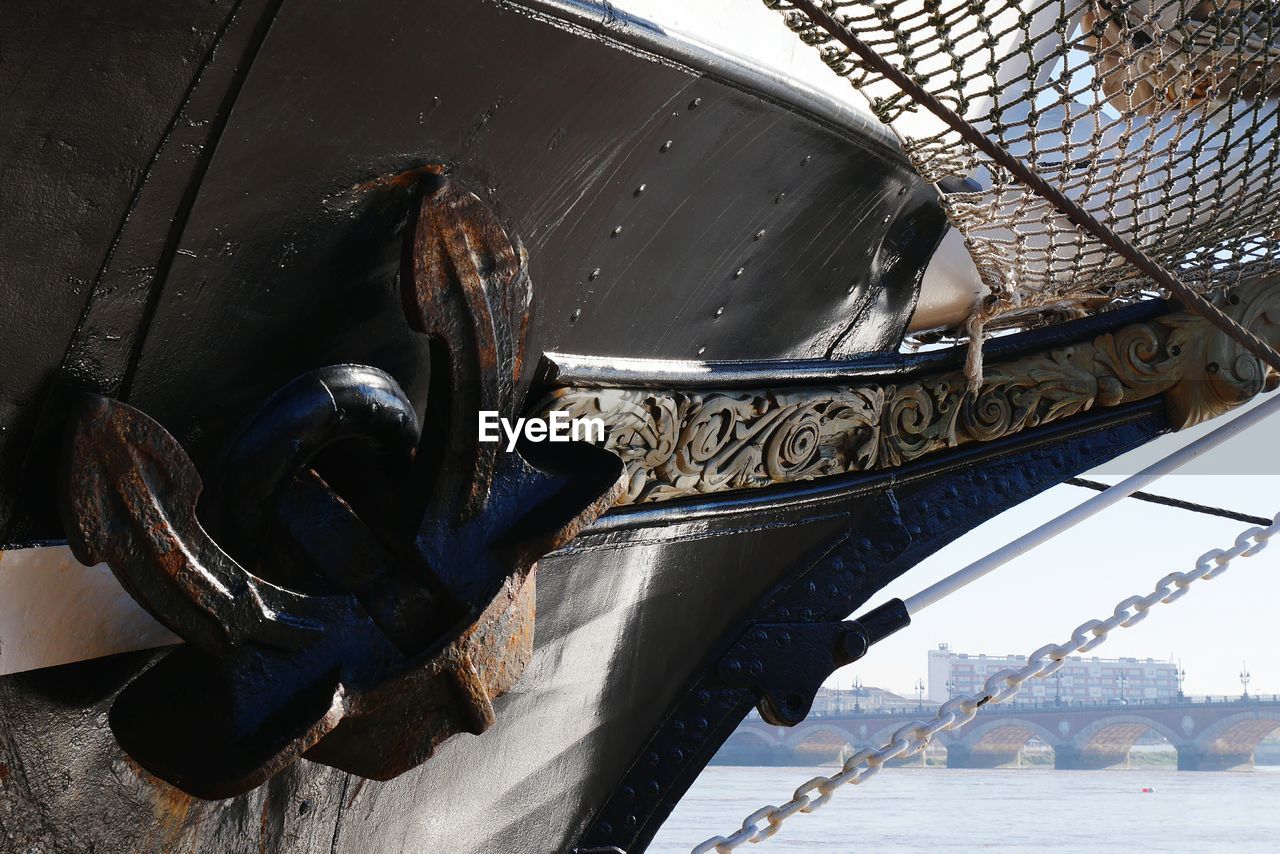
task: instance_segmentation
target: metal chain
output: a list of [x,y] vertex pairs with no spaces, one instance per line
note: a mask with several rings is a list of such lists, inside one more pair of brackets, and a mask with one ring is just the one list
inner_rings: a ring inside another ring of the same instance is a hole
[[768,805],[746,817],[739,830],[729,835],[711,837],[692,849],[692,854],[731,851],[748,842],[759,843],[775,835],[785,820],[799,812],[810,813],[828,803],[837,788],[847,784],[859,785],[874,775],[892,758],[915,755],[927,747],[936,733],[958,729],[973,720],[979,708],[989,703],[1001,703],[1014,697],[1026,680],[1048,676],[1060,669],[1069,655],[1088,651],[1102,644],[1112,630],[1134,626],[1146,617],[1149,609],[1158,604],[1170,604],[1183,596],[1194,581],[1209,580],[1225,572],[1233,558],[1257,555],[1280,530],[1280,512],[1267,527],[1255,526],[1240,533],[1231,549],[1214,549],[1202,555],[1190,572],[1173,572],[1161,578],[1150,594],[1130,596],[1116,605],[1110,618],[1084,621],[1065,643],[1045,645],[1031,654],[1022,668],[1003,670],[989,676],[981,690],[968,696],[954,698],[941,705],[932,721],[913,721],[898,729],[883,748],[858,750],[844,763],[841,771],[831,777],[817,776],[802,784],[782,807]]

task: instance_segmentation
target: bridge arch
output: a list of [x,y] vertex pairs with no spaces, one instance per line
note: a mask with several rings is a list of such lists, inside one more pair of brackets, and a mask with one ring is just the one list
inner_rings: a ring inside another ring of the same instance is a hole
[[1080,729],[1072,740],[1073,744],[1080,749],[1087,749],[1109,744],[1114,745],[1123,744],[1126,752],[1145,732],[1153,731],[1174,745],[1185,740],[1185,736],[1173,730],[1163,723],[1150,717],[1138,713],[1126,712],[1106,716],[1091,722]]
[[1280,709],[1251,709],[1226,716],[1205,727],[1185,752],[1185,757],[1180,751],[1179,768],[1190,770],[1227,770],[1252,767],[1254,752],[1261,741],[1280,727]]
[[1217,742],[1245,745],[1254,748],[1269,734],[1280,727],[1280,709],[1260,709],[1243,712],[1225,717],[1204,728],[1197,740],[1207,745]]
[[1038,722],[1014,715],[997,713],[990,715],[984,720],[979,712],[979,717],[948,742],[948,767],[971,768],[991,768],[1009,764],[1017,761],[1023,749],[1030,740],[1035,738],[1057,751],[1059,738]]
[[853,735],[847,729],[826,723],[821,723],[798,731],[793,731],[784,737],[784,744],[796,763],[802,765],[824,764],[838,761],[846,749],[852,747]]
[[1185,737],[1160,721],[1139,713],[1129,711],[1106,715],[1082,727],[1069,742],[1059,748],[1056,766],[1060,769],[1099,769],[1112,767],[1126,762],[1135,743],[1148,732],[1153,732],[1181,751],[1180,745],[1185,743]]
[[1061,739],[1040,723],[1025,718],[1007,714],[991,714],[984,719],[980,711],[977,719],[966,727],[957,739],[971,747],[994,744],[1005,740],[1021,738],[1020,746],[1034,737],[1047,744],[1054,745]]
[[789,752],[781,749],[781,740],[762,728],[748,726],[738,728],[721,746],[714,759],[717,764],[736,765],[775,765],[790,764],[786,760],[789,756]]

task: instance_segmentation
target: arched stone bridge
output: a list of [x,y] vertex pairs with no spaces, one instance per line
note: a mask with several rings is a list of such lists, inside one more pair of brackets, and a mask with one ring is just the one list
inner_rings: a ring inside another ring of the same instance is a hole
[[[1280,728],[1280,697],[1208,701],[1095,705],[1009,704],[985,708],[960,731],[940,734],[934,742],[946,746],[948,767],[991,768],[1015,762],[1021,749],[1033,738],[1053,748],[1057,769],[1099,769],[1123,764],[1136,741],[1150,731],[1162,736],[1176,749],[1178,770],[1226,770],[1252,767],[1255,748],[1270,733]],[[835,760],[842,749],[884,745],[896,729],[913,720],[929,719],[933,713],[928,710],[907,712],[813,716],[794,728],[773,727],[754,716],[745,721],[724,746],[719,761],[759,764],[813,764]]]

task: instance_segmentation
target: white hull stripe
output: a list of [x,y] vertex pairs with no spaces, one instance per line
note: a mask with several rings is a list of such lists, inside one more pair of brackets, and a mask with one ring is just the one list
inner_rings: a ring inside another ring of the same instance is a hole
[[67,547],[57,546],[0,551],[0,676],[9,674],[176,643],[180,640],[141,609],[122,588],[106,565],[86,567],[75,560]]

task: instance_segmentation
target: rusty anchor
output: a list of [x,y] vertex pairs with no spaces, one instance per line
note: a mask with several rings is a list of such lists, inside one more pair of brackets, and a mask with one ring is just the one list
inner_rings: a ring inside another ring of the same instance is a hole
[[[518,681],[532,655],[537,558],[569,541],[621,494],[622,467],[617,457],[587,444],[521,445],[510,454],[476,440],[476,413],[483,408],[514,416],[521,405],[520,374],[531,293],[525,253],[478,198],[442,174],[428,176],[405,249],[402,278],[408,321],[430,339],[433,374],[422,421],[393,377],[360,364],[323,367],[299,377],[274,393],[229,448],[203,498],[201,477],[180,444],[157,422],[126,403],[85,395],[71,423],[62,510],[70,545],[82,563],[106,562],[131,596],[185,641],[130,683],[113,703],[109,722],[122,748],[148,771],[199,798],[227,798],[255,787],[302,756],[369,778],[389,779],[425,761],[442,741],[460,732],[481,733],[495,722],[493,701]],[[338,488],[326,480],[326,460],[347,446],[359,449],[359,477]]]

